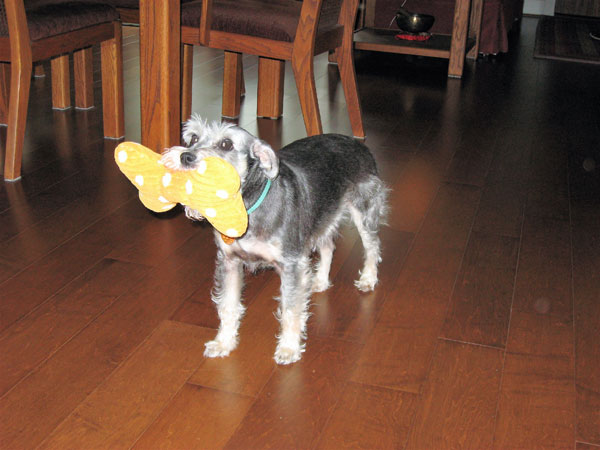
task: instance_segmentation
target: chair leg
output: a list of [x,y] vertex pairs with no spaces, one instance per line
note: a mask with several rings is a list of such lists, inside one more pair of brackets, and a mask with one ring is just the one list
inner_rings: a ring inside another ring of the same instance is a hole
[[103,112],[104,136],[108,138],[118,139],[124,136],[125,132],[124,121],[123,67],[122,50],[122,36],[121,25],[116,21],[114,25],[115,29],[114,38],[101,43],[101,66],[102,88]]
[[240,85],[240,90],[241,96],[245,96],[246,92],[244,75],[243,70],[243,63],[242,65],[240,78],[241,76]]
[[320,113],[318,104],[314,74],[314,63],[312,55],[302,58],[303,57],[292,58],[292,66],[294,74],[304,121],[308,136],[322,134],[322,127]]
[[42,78],[46,76],[44,66],[40,63],[39,63],[34,66],[34,77],[37,78]]
[[184,122],[191,117],[192,109],[192,91],[193,69],[193,45],[187,44],[182,44],[182,64],[183,66],[181,75],[182,79],[181,84],[181,121]]
[[10,72],[11,68],[10,64],[6,63],[1,63],[0,66],[0,124],[4,125],[8,124],[9,101],[10,91]]
[[363,126],[361,108],[357,88],[357,83],[352,49],[351,45],[343,45],[336,50],[335,55],[338,63],[338,67],[346,101],[353,136],[359,138],[364,138],[365,134]]
[[10,99],[9,104],[8,123],[5,160],[4,177],[6,180],[13,181],[19,179],[21,175],[22,154],[25,131],[31,78],[32,68],[31,60],[27,61],[21,59],[17,59],[11,63]]
[[52,96],[52,103],[53,109],[65,110],[71,107],[70,90],[69,54],[65,54],[51,59],[51,74]]
[[222,103],[222,116],[228,118],[235,118],[239,117],[241,105],[242,79],[242,54],[238,53],[225,51]]
[[283,112],[284,75],[285,77],[285,61],[281,60],[259,57],[258,81],[257,104],[257,116],[274,119],[279,118]]
[[77,51],[73,53],[74,63],[75,104],[75,107],[81,109],[88,109],[94,107],[93,78],[93,59],[92,48],[88,47]]

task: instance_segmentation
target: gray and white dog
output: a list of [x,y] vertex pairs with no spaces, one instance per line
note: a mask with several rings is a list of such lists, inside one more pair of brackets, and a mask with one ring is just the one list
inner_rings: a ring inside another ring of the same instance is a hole
[[[165,151],[161,160],[167,168],[179,170],[193,170],[205,156],[217,156],[229,162],[239,172],[243,202],[249,211],[248,231],[231,245],[225,244],[219,236],[216,240],[218,247],[214,288],[211,295],[218,311],[220,326],[215,339],[206,343],[205,354],[208,358],[227,356],[238,345],[238,330],[243,313],[242,294],[244,269],[254,270],[266,266],[275,268],[281,279],[281,297],[277,315],[281,326],[274,358],[278,364],[288,364],[299,360],[305,347],[306,327],[311,292],[325,291],[330,285],[329,273],[338,226],[346,218],[351,218],[358,230],[365,250],[364,265],[355,284],[358,289],[365,292],[373,290],[378,280],[377,266],[381,259],[378,230],[387,209],[387,190],[378,175],[375,160],[367,147],[349,137],[333,134],[314,136],[296,141],[276,152],[266,143],[237,126],[224,123],[209,123],[194,115],[184,126],[183,136],[186,146],[173,147]],[[203,219],[198,211],[186,207],[186,215],[192,219]],[[318,266],[313,270],[310,258],[315,251],[319,253]]]

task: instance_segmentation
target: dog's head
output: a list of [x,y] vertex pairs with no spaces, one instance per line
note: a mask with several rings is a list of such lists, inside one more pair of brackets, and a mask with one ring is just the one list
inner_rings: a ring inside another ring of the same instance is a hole
[[186,146],[177,146],[166,149],[160,161],[168,168],[172,170],[195,170],[202,159],[208,156],[213,156],[221,158],[230,163],[237,171],[243,183],[250,170],[254,167],[258,167],[270,180],[277,176],[279,169],[279,160],[272,148],[267,144],[241,128],[232,124],[215,122],[209,123],[194,114],[185,124],[183,128],[183,140]]

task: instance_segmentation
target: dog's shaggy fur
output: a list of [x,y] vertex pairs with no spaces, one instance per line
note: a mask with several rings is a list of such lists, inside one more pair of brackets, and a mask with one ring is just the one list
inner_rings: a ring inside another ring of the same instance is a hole
[[[217,237],[218,250],[213,295],[221,322],[216,338],[206,344],[205,355],[209,357],[227,356],[237,345],[239,324],[244,311],[241,298],[244,268],[252,270],[266,266],[273,267],[281,277],[281,293],[278,313],[281,329],[274,358],[278,364],[292,363],[300,359],[303,351],[311,292],[326,290],[330,286],[329,271],[338,227],[344,218],[351,218],[358,230],[365,250],[364,265],[355,284],[361,291],[373,290],[378,281],[377,266],[381,259],[378,230],[387,208],[387,190],[378,175],[375,161],[367,147],[349,137],[332,134],[314,136],[296,141],[276,152],[270,146],[239,127],[230,124],[208,123],[195,115],[185,125],[183,135],[186,147],[171,147],[162,156],[162,163],[173,170],[193,170],[205,156],[217,156],[231,163],[240,175],[242,196],[247,209],[255,204],[265,189],[268,179],[272,183],[262,204],[250,214],[247,232],[230,246]],[[187,217],[198,220],[203,218],[198,211],[186,208]],[[311,254],[319,252],[319,263],[314,271],[311,263]]]

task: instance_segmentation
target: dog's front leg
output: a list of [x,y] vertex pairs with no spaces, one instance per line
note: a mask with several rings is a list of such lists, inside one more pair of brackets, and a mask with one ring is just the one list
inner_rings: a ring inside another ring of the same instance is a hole
[[275,361],[279,364],[289,364],[299,360],[305,347],[302,340],[306,338],[306,324],[308,317],[308,310],[311,287],[311,272],[308,256],[286,263],[281,270],[281,292],[280,305],[277,315],[281,325],[281,333],[278,337],[278,343],[274,357]]
[[219,250],[217,258],[217,265],[215,275],[215,285],[212,292],[212,300],[217,305],[217,309],[220,320],[220,324],[218,332],[215,339],[206,343],[204,355],[208,357],[223,357],[229,355],[230,352],[237,347],[238,341],[238,332],[240,321],[245,309],[241,301],[241,296],[243,285],[243,268],[242,261],[238,258],[234,256],[228,256]]

